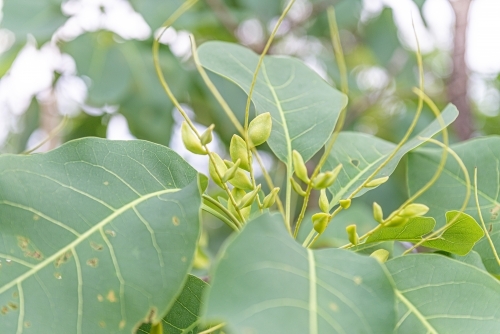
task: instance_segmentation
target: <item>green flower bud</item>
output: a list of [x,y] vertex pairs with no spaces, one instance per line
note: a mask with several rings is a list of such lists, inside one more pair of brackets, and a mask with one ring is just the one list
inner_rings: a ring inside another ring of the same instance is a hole
[[389,227],[399,227],[404,225],[409,222],[409,218],[398,216],[400,215],[396,215],[384,224],[384,226]]
[[[231,192],[236,201],[239,202],[246,195],[246,191],[237,188],[233,188]],[[247,220],[250,215],[251,211],[251,207],[250,206],[245,208],[240,209],[240,212],[244,220]],[[228,209],[235,217],[239,217],[239,216],[236,209],[235,208],[232,204],[231,200],[228,200],[227,205]]]
[[239,159],[241,160],[240,167],[245,170],[250,171],[250,163],[248,159],[248,155],[246,143],[245,143],[244,139],[237,135],[233,135],[231,141],[229,150],[231,158],[233,162],[237,161]]
[[206,129],[200,137],[201,143],[202,145],[206,145],[210,143],[213,139],[212,132],[215,126],[216,125],[212,124]]
[[237,168],[235,175],[233,178],[229,179],[229,183],[233,185],[235,187],[246,190],[250,190],[254,189],[253,185],[250,179],[247,175],[245,171],[244,172],[241,168]]
[[245,195],[241,200],[238,207],[243,208],[250,206],[253,203],[261,188],[261,187],[260,183],[253,191]]
[[372,180],[365,184],[365,187],[368,188],[372,188],[380,185],[386,182],[389,178],[390,177],[386,176],[384,177],[383,177]]
[[276,187],[264,198],[263,203],[263,209],[271,207],[274,203],[275,203],[277,195],[280,189],[279,187]]
[[291,177],[290,179],[293,190],[298,194],[303,197],[307,196],[306,195],[306,193],[298,183]]
[[342,164],[339,164],[336,168],[331,171],[330,171],[323,173],[318,174],[313,181],[312,186],[316,189],[322,189],[327,188],[332,185],[335,181],[342,168]]
[[315,231],[319,234],[323,233],[327,226],[330,218],[330,215],[327,213],[317,213],[312,216],[313,227]]
[[259,115],[253,119],[250,123],[248,128],[248,132],[249,138],[254,146],[258,146],[262,144],[267,141],[271,133],[272,125],[272,121],[271,114],[268,112]]
[[423,204],[419,204],[415,203],[414,204],[410,204],[398,213],[399,216],[410,218],[421,216],[425,215],[429,210],[429,207]]
[[348,209],[350,207],[351,203],[351,199],[348,199],[344,200],[339,200],[339,205],[344,209]]
[[235,162],[237,163],[232,164],[232,166],[228,166],[228,164],[225,160],[224,162],[227,167],[229,167],[229,168],[223,176],[222,178],[222,182],[226,182],[230,179],[234,178],[237,172],[238,168],[240,164],[240,160],[239,159]]
[[380,224],[384,223],[383,222],[383,212],[381,207],[378,203],[374,202],[373,205],[373,216],[375,220],[376,221]]
[[292,158],[293,162],[293,166],[295,170],[295,173],[299,179],[306,183],[309,183],[310,179],[309,180],[307,169],[303,159],[301,155],[298,151],[294,150],[293,149]]
[[357,245],[359,242],[359,237],[357,233],[357,228],[355,224],[353,224],[346,227],[346,230],[348,237],[349,240],[352,245]]
[[380,263],[385,263],[389,257],[390,253],[387,250],[383,249],[379,249],[370,254],[370,257],[374,258]]
[[205,155],[208,153],[202,145],[200,141],[193,131],[192,131],[187,122],[184,121],[181,126],[181,134],[183,143],[186,148],[186,149],[195,154]]
[[323,212],[328,213],[329,211],[329,202],[326,194],[326,190],[325,189],[321,189],[320,193],[319,202],[319,207]]
[[227,168],[221,157],[216,153],[213,152],[210,154],[211,158],[209,162],[209,173],[211,177],[215,184],[224,189],[222,180],[219,177],[217,173],[215,168],[217,168],[217,170],[221,175],[225,175],[226,171],[227,173]]

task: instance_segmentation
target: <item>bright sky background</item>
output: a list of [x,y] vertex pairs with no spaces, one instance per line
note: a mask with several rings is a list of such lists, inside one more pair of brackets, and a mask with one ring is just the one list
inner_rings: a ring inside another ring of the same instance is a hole
[[[49,44],[37,48],[35,41],[30,40],[25,48],[21,51],[10,72],[0,80],[0,148],[9,130],[16,130],[18,117],[23,114],[34,95],[42,100],[52,81],[54,68],[63,74],[56,87],[56,95],[59,108],[68,114],[76,114],[82,107],[87,112],[93,114],[116,110],[116,108],[101,109],[85,106],[86,92],[85,82],[77,75],[74,61],[70,56],[61,54],[57,48]],[[500,0],[474,0],[470,11],[468,37],[468,45],[466,57],[470,69],[474,72],[471,79],[471,95],[476,101],[485,100],[485,112],[498,114],[500,102],[500,93],[485,86],[484,79],[500,73]],[[57,34],[59,39],[71,39],[86,31],[105,29],[113,31],[125,39],[147,39],[152,32],[140,14],[136,13],[126,0],[69,0],[63,6],[63,11],[70,17],[63,28]],[[424,7],[424,16],[429,25],[429,31],[425,28],[414,3],[410,0],[364,0],[364,18],[378,13],[385,5],[394,8],[394,18],[400,30],[400,38],[411,48],[415,44],[412,27],[412,16],[415,20],[416,29],[423,52],[428,52],[437,47],[446,50],[451,47],[454,18],[451,6],[447,0],[427,0]],[[185,59],[189,52],[188,32],[172,31],[166,37],[165,44],[169,44],[174,54]],[[114,139],[132,139],[125,118],[120,115],[113,115],[108,127],[108,137]],[[0,28],[0,54],[13,44],[13,34]],[[297,0],[296,9],[293,15],[299,17],[309,5],[306,0]],[[313,68],[321,72],[321,64],[313,56],[303,60]],[[35,143],[46,134],[37,131],[30,139],[30,143]],[[241,31],[245,31],[246,26],[255,25],[255,21],[249,20],[242,25]],[[105,6],[107,15],[101,12],[98,6]],[[172,145],[180,146],[177,140],[172,140]]]

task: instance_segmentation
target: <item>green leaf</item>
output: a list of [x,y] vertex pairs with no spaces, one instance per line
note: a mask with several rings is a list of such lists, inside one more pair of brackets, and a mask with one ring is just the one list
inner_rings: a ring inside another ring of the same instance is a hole
[[382,227],[366,239],[366,243],[370,243],[374,242],[392,240],[408,241],[417,242],[421,240],[421,238],[432,231],[435,225],[435,221],[433,218],[425,217],[417,217],[411,219],[408,223],[401,226],[397,226],[393,227],[387,226]]
[[[293,58],[266,56],[259,73],[252,100],[258,114],[270,112],[273,120],[273,128],[268,144],[280,160],[290,165],[292,160],[292,150],[297,150],[307,162],[326,142],[330,136],[338,118],[340,111],[347,103],[347,98],[324,81],[314,72],[299,60]],[[199,55],[202,65],[209,70],[233,82],[248,93],[254,71],[257,66],[259,56],[248,49],[238,45],[220,42],[207,42],[200,46]]]
[[238,333],[391,333],[395,325],[395,316],[393,288],[380,264],[374,259],[347,251],[338,249],[310,250],[303,248],[289,236],[284,226],[281,216],[265,214],[251,222],[226,246],[215,269],[207,297],[205,317],[210,320],[226,322],[228,331]]
[[27,0],[4,0],[2,10],[3,14],[1,22],[1,27],[11,30],[15,33],[17,42],[21,41],[25,41],[28,34],[33,35],[40,44],[49,40],[54,32],[63,24],[66,19],[61,10],[61,0],[39,0],[35,1]]
[[[497,251],[500,250],[500,222],[498,218],[498,211],[500,207],[500,181],[498,177],[500,169],[500,137],[493,136],[470,140],[450,147],[459,155],[467,169],[472,183],[474,179],[474,168],[477,167],[478,189],[478,196],[482,214]],[[436,218],[437,226],[444,226],[445,211],[460,209],[464,200],[466,192],[466,182],[463,173],[455,159],[449,157],[442,173],[436,183],[419,198],[420,202],[430,207],[429,215]],[[419,190],[433,175],[439,163],[442,150],[425,147],[409,153],[407,174],[408,190],[410,195]],[[474,248],[481,256],[488,271],[496,275],[500,275],[500,267],[497,263],[487,239],[484,238],[478,242]],[[471,183],[472,195],[464,211],[479,222],[479,218],[474,195],[474,184]]]
[[200,232],[199,217],[200,198],[196,171],[171,150],[165,147],[142,141],[108,141],[100,139],[83,139],[70,142],[49,153],[29,156],[0,155],[0,261],[0,333],[15,333],[32,327],[37,333],[91,333],[130,332],[143,321],[159,322],[180,290],[193,260],[197,240]]
[[405,334],[410,333],[497,333],[500,329],[500,314],[497,309],[500,304],[500,283],[489,275],[473,266],[456,261],[443,256],[431,254],[419,254],[395,258],[386,263],[388,269],[391,273],[395,284],[398,303],[399,320],[396,327],[397,333]]
[[[201,303],[202,293],[208,284],[195,276],[188,275],[188,278],[180,295],[179,295],[166,316],[162,319],[163,325],[163,333],[168,334],[193,334],[198,333],[197,327]],[[150,334],[151,324],[143,324],[136,333],[143,333]]]
[[[336,181],[329,189],[334,196],[331,202],[331,207],[338,203],[339,200],[347,197],[367,179],[369,175],[375,171],[391,153],[395,149],[396,145],[373,136],[356,132],[342,132],[339,136],[322,170],[331,170],[341,163],[343,164],[343,168]],[[437,119],[426,128],[407,142],[398,152],[394,157],[374,178],[378,178],[391,175],[403,156],[423,143],[418,137],[420,136],[426,138],[431,137],[440,131],[441,127]],[[455,120],[458,115],[456,107],[450,104],[442,112],[442,116],[445,124],[448,125]],[[368,191],[375,188],[363,188],[355,197],[361,196]]]
[[[451,211],[446,213],[447,223],[451,223],[452,219],[456,219],[454,223],[439,236],[434,239],[428,240],[421,245],[428,247],[448,251],[448,252],[460,255],[465,255],[473,248],[474,244],[484,236],[484,232],[474,219],[467,214],[456,211]],[[454,218],[459,214],[459,218]]]

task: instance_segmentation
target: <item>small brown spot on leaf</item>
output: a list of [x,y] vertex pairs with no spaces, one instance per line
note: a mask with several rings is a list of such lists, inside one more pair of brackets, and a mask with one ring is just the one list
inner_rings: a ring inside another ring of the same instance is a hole
[[17,310],[18,309],[18,305],[14,303],[10,302],[9,301],[8,306],[9,308],[13,310]]
[[17,299],[19,296],[19,294],[16,290],[15,293],[14,291],[12,295],[14,299],[15,297]]
[[353,279],[354,283],[357,285],[361,285],[362,283],[362,278],[358,276],[355,276]]
[[0,310],[0,314],[4,315],[8,313],[9,312],[9,308],[8,310],[7,306],[3,306]]
[[112,303],[117,302],[117,299],[115,294],[113,290],[110,290],[107,295],[106,298],[108,301]]
[[90,243],[91,248],[97,251],[101,251],[103,250],[103,246],[102,245],[92,241]]
[[182,262],[186,262],[187,260],[187,259],[184,255],[181,259]]
[[98,294],[97,297],[98,301],[101,302],[104,300],[103,296],[100,294]]
[[31,322],[27,321],[24,322],[24,327],[28,328],[31,327]]
[[72,252],[70,251],[68,251],[66,252],[58,258],[56,260],[54,264],[56,268],[58,268],[63,264],[67,262],[72,256]]
[[112,230],[106,230],[105,233],[110,236],[113,237],[117,236],[116,235],[116,232]]
[[55,278],[58,279],[62,279],[62,276],[59,272],[55,272],[54,275]]
[[101,328],[105,328],[106,327],[106,323],[103,321],[101,321],[98,323]]
[[99,262],[98,258],[92,258],[88,260],[87,260],[86,264],[91,267],[96,268],[98,266],[98,262]]
[[337,312],[339,309],[337,304],[333,302],[331,302],[330,304],[329,302],[329,307],[332,311]]
[[106,181],[102,183],[106,186],[110,185],[109,184],[109,183],[110,182]]
[[25,237],[21,236],[19,236],[17,237],[18,243],[18,245],[23,251],[27,249],[29,245],[29,239]]
[[33,217],[33,220],[37,221],[38,220],[41,218],[39,216],[35,214]]
[[173,216],[172,221],[172,222],[175,226],[179,226],[180,222],[178,217],[177,216]]
[[39,260],[43,259],[43,255],[38,251],[26,251],[24,254],[25,257],[29,257],[33,258],[37,260]]
[[121,320],[119,324],[119,328],[122,329],[125,327],[126,323],[126,321],[125,320]]

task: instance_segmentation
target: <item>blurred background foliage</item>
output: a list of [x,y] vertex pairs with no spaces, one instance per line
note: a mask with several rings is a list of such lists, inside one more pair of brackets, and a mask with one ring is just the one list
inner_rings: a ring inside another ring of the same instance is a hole
[[[206,162],[187,154],[180,143],[178,129],[180,119],[159,84],[152,62],[152,42],[162,24],[184,1],[180,0],[3,0],[3,14],[0,29],[0,153],[19,153],[34,146],[49,135],[66,114],[68,120],[61,131],[37,151],[46,151],[72,139],[88,136],[107,137],[111,139],[143,139],[170,146],[185,156],[187,160],[202,171],[206,171]],[[465,14],[466,24],[470,0],[443,1],[423,0],[405,1],[410,19],[397,23],[391,1],[374,0],[297,0],[279,31],[269,53],[299,57],[334,87],[340,83],[339,74],[330,40],[326,12],[327,6],[334,5],[347,65],[350,91],[346,130],[365,132],[395,142],[402,137],[412,118],[418,101],[410,89],[418,84],[412,21],[423,48],[426,91],[442,109],[453,97],[449,90],[451,82],[458,80],[465,88],[465,104],[458,105],[466,132],[459,128],[451,135],[454,141],[480,135],[499,133],[500,76],[494,70],[484,75],[467,68],[460,72],[456,64],[464,60],[464,45],[457,46],[457,34],[465,34],[461,31],[455,31],[455,41],[442,45],[435,41],[429,45],[431,23],[426,15],[421,16],[427,3],[435,2],[447,7],[446,13],[456,16],[447,27],[452,40],[454,24]],[[162,68],[178,99],[186,105],[201,128],[215,123],[218,136],[214,150],[225,152],[234,129],[197,73],[191,58],[188,34],[193,33],[199,45],[208,40],[221,40],[240,43],[260,53],[286,2],[279,0],[200,0],[191,10],[180,18],[163,36],[160,54]],[[391,181],[356,202],[350,214],[339,217],[341,227],[326,235],[323,243],[338,245],[346,240],[334,233],[342,233],[342,226],[362,220],[368,227],[372,224],[369,205],[376,199],[389,213],[406,198],[404,160]],[[215,75],[211,77],[237,115],[242,115],[247,97],[240,89]],[[213,242],[207,246],[213,250],[229,231],[219,221],[206,219],[206,231]],[[266,161],[276,178],[283,177],[283,167],[268,154]],[[430,111],[425,108],[416,132],[434,119]],[[434,19],[442,14],[434,13]]]

